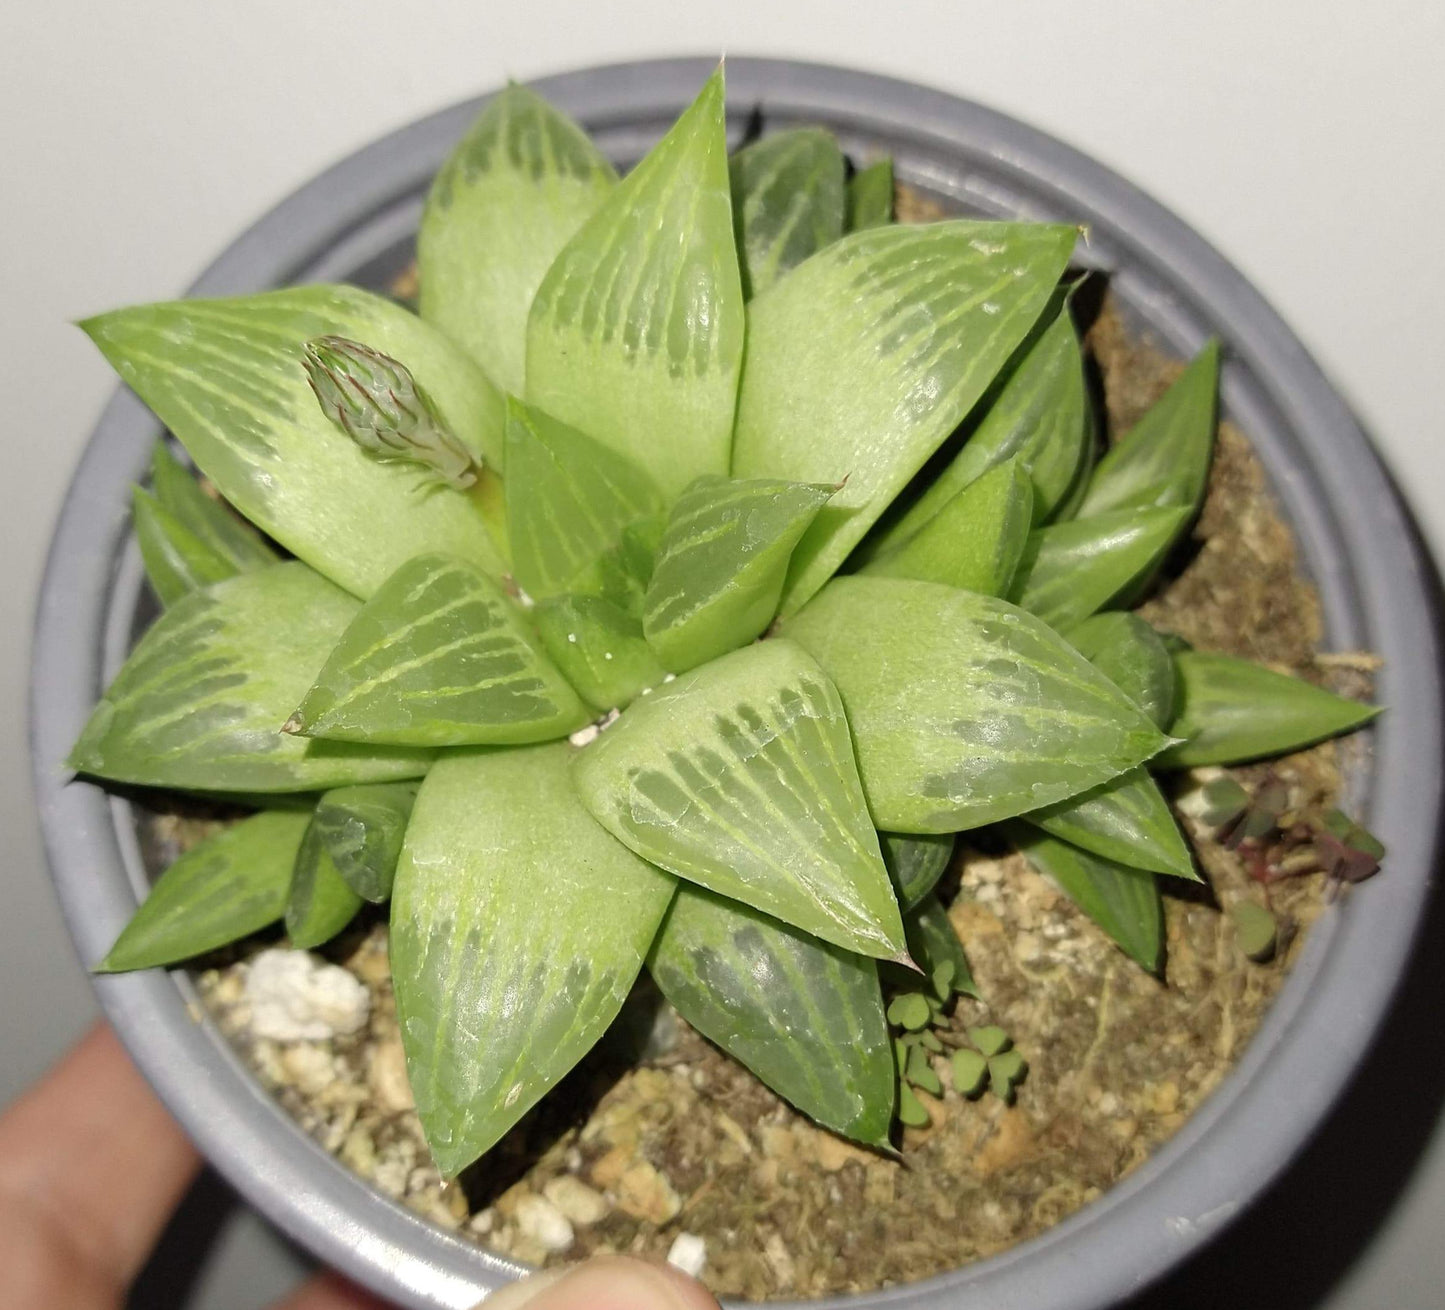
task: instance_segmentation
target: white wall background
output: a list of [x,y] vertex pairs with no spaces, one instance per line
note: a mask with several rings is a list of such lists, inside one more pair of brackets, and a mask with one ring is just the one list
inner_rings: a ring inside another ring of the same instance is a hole
[[[890,0],[732,0],[728,3],[449,0],[409,5],[379,0],[127,0],[9,0],[0,32],[0,544],[0,724],[5,732],[0,771],[0,1102],[78,1033],[91,1008],[46,886],[29,802],[23,731],[29,617],[49,526],[88,429],[113,382],[70,320],[125,302],[174,295],[248,222],[323,166],[388,129],[502,81],[637,56],[725,51],[811,58],[905,76],[982,100],[1056,134],[1127,174],[1216,242],[1273,299],[1359,410],[1439,548],[1445,548],[1445,467],[1440,460],[1445,178],[1440,132],[1445,119],[1445,7],[1436,0],[1097,0]],[[1419,1195],[1337,1304],[1352,1307],[1437,1305],[1428,1273],[1445,1215],[1445,1162],[1437,1160]],[[255,1270],[246,1282],[217,1272],[203,1297],[208,1307],[259,1305]]]

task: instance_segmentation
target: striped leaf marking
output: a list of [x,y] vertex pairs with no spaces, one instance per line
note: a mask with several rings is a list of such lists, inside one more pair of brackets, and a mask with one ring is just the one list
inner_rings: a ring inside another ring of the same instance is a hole
[[876,576],[912,578],[935,582],[995,596],[1007,594],[1028,541],[1032,519],[1033,492],[1030,477],[1019,455],[997,465],[958,492],[948,504],[902,543],[873,557],[859,572]]
[[899,911],[863,801],[847,725],[837,693],[815,662],[791,641],[769,640],[726,655],[632,703],[620,720],[577,756],[574,774],[583,801],[600,823],[638,854],[681,876],[851,951],[888,959],[905,955]]
[[932,978],[941,965],[949,964],[953,966],[950,983],[952,991],[978,998],[979,994],[964,947],[940,898],[930,893],[905,917],[905,926],[911,955],[927,977]]
[[1160,729],[1168,729],[1174,717],[1177,675],[1172,657],[1163,640],[1152,626],[1135,614],[1124,612],[1108,612],[1095,615],[1070,629],[1069,642],[1144,710]]
[[937,884],[951,862],[955,845],[955,833],[910,835],[880,832],[879,838],[882,855],[902,908],[906,913],[922,902]]
[[644,601],[643,626],[647,639],[667,667],[679,673],[753,640],[766,629],[774,617],[793,549],[837,488],[765,479],[737,480],[708,476],[696,480],[674,505],[665,529]]
[[1140,507],[1183,507],[1195,511],[1202,500],[1208,477],[1216,428],[1216,403],[1219,367],[1219,343],[1210,340],[1160,400],[1103,456],[1092,476],[1079,511],[1080,518]]
[[960,221],[880,227],[848,235],[802,263],[749,306],[747,357],[740,387],[732,473],[740,477],[776,477],[821,484],[847,483],[806,534],[795,555],[783,599],[784,613],[794,612],[829,578],[880,515],[982,395],[1044,308],[1074,246],[1075,230],[1061,226]]
[[151,464],[151,486],[156,499],[190,533],[218,557],[230,562],[233,572],[247,571],[276,563],[278,556],[255,529],[220,500],[205,492],[190,471],[181,464],[164,440],[156,443]]
[[962,448],[939,476],[904,513],[877,532],[864,547],[877,553],[914,535],[968,486],[998,465],[1017,457],[1031,478],[1034,494],[1032,510],[1035,523],[1045,521],[1072,486],[1093,431],[1081,347],[1063,296],[1055,294],[1056,310],[1044,329],[1031,334],[1018,349],[999,380],[979,404],[982,414]]
[[569,746],[559,743],[515,750],[459,752],[440,761],[421,786],[392,891],[390,953],[408,1074],[429,1146],[442,1174],[452,1176],[495,1143],[594,1044],[622,1007],[672,896],[675,883],[602,831],[578,801],[568,778]]
[[730,161],[733,215],[745,296],[751,297],[767,289],[784,273],[842,235],[845,215],[845,159],[834,137],[824,129],[800,128],[773,133],[739,150]]
[[1124,952],[1150,972],[1159,973],[1163,965],[1164,935],[1163,903],[1155,873],[1115,863],[1019,824],[1010,829],[1020,849],[1037,871],[1052,879]]
[[847,191],[847,231],[856,231],[892,223],[894,215],[894,172],[892,158],[886,157],[858,171],[849,179]]
[[565,596],[542,601],[532,613],[545,650],[567,680],[589,704],[600,710],[623,708],[646,690],[662,683],[668,673],[645,640],[640,622],[617,605],[603,597]]
[[1011,599],[1059,630],[1066,630],[1096,612],[1136,581],[1149,575],[1187,523],[1192,511],[1181,507],[1114,511],[1038,529],[1031,533],[1014,578]]
[[360,603],[298,561],[232,577],[188,595],[165,612],[141,639],[95,709],[68,762],[77,772],[138,785],[225,792],[285,792],[318,790],[357,783],[420,777],[432,761],[430,752],[307,740],[281,732],[281,726],[321,669],[327,655],[360,608]]
[[286,927],[292,946],[298,949],[313,949],[331,940],[349,924],[364,901],[342,877],[331,856],[314,814],[299,850],[291,882],[285,914]]
[[1169,742],[1127,698],[1043,622],[1007,602],[927,582],[847,576],[835,580],[782,630],[811,653],[838,687],[853,732],[861,776],[874,822],[883,829],[907,833],[959,831],[1035,809],[1097,786],[1154,755]]
[[820,1125],[865,1144],[887,1147],[895,1095],[893,1059],[875,962],[822,941],[732,900],[686,883],[680,887],[648,959],[648,968],[665,996],[687,1022],[751,1070],[768,1086]]
[[526,87],[512,84],[492,98],[437,174],[430,191],[417,240],[421,315],[468,351],[501,389],[518,396],[524,389],[527,316],[537,289],[557,254],[617,183],[615,171],[577,124]]
[[589,569],[595,569],[604,553],[616,547],[629,524],[661,514],[665,504],[653,481],[626,457],[535,408],[513,399],[508,403],[506,496],[514,575],[531,597],[540,600],[571,590]]
[[354,616],[288,724],[288,730],[328,739],[422,746],[529,743],[564,736],[592,716],[547,656],[519,610],[495,582],[467,562],[440,555],[421,555],[401,567]]
[[186,852],[162,874],[96,970],[102,973],[120,972],[176,963],[238,940],[280,919],[285,911],[293,867],[310,819],[307,812],[266,811],[229,826]]
[[132,516],[137,542],[150,586],[162,605],[171,605],[194,590],[235,575],[236,571],[230,561],[217,554],[191,532],[149,492],[136,486],[132,492]]
[[648,470],[666,495],[677,495],[697,474],[727,472],[744,330],[743,296],[733,233],[725,135],[723,78],[721,67],[663,139],[616,188],[558,255],[537,291],[528,322],[526,398],[566,422],[583,429]]
[[333,334],[355,340],[402,361],[426,389],[453,433],[498,468],[502,464],[503,398],[460,350],[408,311],[379,296],[347,286],[307,286],[227,300],[190,300],[120,309],[81,324],[118,372],[184,445],[203,473],[241,513],[288,549],[353,594],[367,596],[406,559],[425,551],[445,550],[499,573],[502,567],[477,500],[468,493],[419,487],[415,472],[374,459],[326,417],[309,388],[303,364],[304,344],[311,338]]
[[416,785],[402,783],[339,788],[325,793],[317,803],[312,825],[342,880],[358,895],[371,903],[389,900],[396,867],[417,790]]

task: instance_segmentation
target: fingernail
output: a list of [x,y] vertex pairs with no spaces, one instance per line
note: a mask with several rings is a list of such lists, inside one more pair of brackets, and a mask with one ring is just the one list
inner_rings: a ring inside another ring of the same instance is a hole
[[565,1268],[540,1272],[504,1286],[488,1295],[479,1310],[519,1310],[533,1301],[571,1271]]

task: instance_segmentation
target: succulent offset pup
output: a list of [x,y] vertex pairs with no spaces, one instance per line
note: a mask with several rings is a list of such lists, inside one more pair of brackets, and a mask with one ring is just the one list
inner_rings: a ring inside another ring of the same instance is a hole
[[117,371],[166,424],[222,499],[207,493],[164,444],[134,505],[137,538],[163,612],[97,705],[70,763],[94,779],[239,797],[259,811],[191,850],[164,873],[100,967],[111,972],[177,963],[284,919],[295,947],[324,945],[368,902],[390,902],[390,963],[416,1107],[439,1169],[453,1175],[494,1145],[600,1038],[645,967],[681,1015],[819,1125],[887,1149],[895,1118],[917,1123],[945,1053],[958,1091],[1013,1096],[1026,1066],[1001,1029],[979,1026],[950,1051],[935,1024],[955,995],[975,992],[966,956],[937,892],[958,832],[994,825],[1146,969],[1163,967],[1159,877],[1199,877],[1155,772],[1271,757],[1361,726],[1375,710],[1262,667],[1187,648],[1130,612],[1200,508],[1213,448],[1218,349],[1208,344],[1156,406],[1099,460],[1067,276],[1077,232],[1066,225],[960,220],[894,225],[889,162],[852,173],[833,137],[812,128],[780,132],[727,154],[721,69],[660,143],[621,181],[578,126],[520,86],[496,96],[436,179],[419,233],[420,313],[354,287],[322,286],[115,310],[83,325]]

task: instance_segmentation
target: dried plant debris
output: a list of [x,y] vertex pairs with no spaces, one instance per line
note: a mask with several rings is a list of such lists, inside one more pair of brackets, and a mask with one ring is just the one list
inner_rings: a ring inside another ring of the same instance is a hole
[[[768,1301],[854,1292],[916,1280],[1001,1251],[1046,1229],[1104,1192],[1168,1139],[1227,1074],[1255,1030],[1331,890],[1376,868],[1379,844],[1337,811],[1342,777],[1368,747],[1357,738],[1314,747],[1266,765],[1193,769],[1173,776],[1169,796],[1207,882],[1164,879],[1167,962],[1162,980],[1139,969],[1045,877],[984,834],[965,836],[931,903],[968,953],[942,953],[921,976],[888,979],[888,1012],[900,1074],[899,1155],[858,1146],[817,1128],[665,1007],[650,982],[640,982],[601,1045],[457,1182],[446,1182],[430,1160],[408,1084],[388,960],[385,909],[369,906],[305,967],[266,971],[315,977],[319,960],[338,966],[363,986],[367,997],[321,1040],[280,1041],[258,1035],[250,980],[258,955],[289,948],[275,930],[211,957],[198,982],[217,1023],[300,1126],[344,1163],[406,1206],[499,1252],[536,1265],[619,1251],[661,1259],[679,1250],[718,1295]],[[1297,573],[1294,545],[1267,492],[1262,470],[1240,433],[1222,424],[1203,512],[1140,614],[1195,649],[1249,657],[1352,697],[1367,694],[1375,663],[1366,655],[1315,656],[1321,633],[1318,599]],[[1088,338],[1108,387],[1110,431],[1124,430],[1168,388],[1180,369],[1128,333],[1106,302]],[[231,816],[180,808],[153,818],[144,837],[159,868]],[[932,202],[900,187],[896,209],[901,220],[938,216]]]

